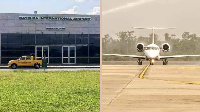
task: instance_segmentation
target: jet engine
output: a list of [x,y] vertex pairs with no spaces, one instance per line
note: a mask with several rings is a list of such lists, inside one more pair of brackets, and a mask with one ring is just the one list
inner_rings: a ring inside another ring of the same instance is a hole
[[138,43],[137,46],[137,51],[139,52],[143,52],[144,48],[144,44],[142,43]]
[[168,52],[170,49],[170,47],[168,43],[164,43],[162,46],[163,53],[164,52]]

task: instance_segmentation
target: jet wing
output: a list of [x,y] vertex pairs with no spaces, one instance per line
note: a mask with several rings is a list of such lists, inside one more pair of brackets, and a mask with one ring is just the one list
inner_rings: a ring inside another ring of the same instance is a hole
[[104,54],[102,55],[109,56],[113,56],[126,57],[134,58],[145,59],[145,56],[132,55],[128,55],[116,54]]
[[173,55],[171,56],[159,56],[160,59],[175,58],[186,57],[196,57],[200,56],[200,55]]

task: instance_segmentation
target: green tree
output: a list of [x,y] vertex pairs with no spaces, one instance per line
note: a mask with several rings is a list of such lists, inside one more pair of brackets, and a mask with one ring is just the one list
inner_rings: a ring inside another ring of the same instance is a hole
[[169,33],[166,33],[164,34],[165,38],[165,42],[169,42],[171,40],[171,36],[170,38]]
[[189,37],[189,32],[184,32],[182,35],[183,40],[184,39],[188,39]]

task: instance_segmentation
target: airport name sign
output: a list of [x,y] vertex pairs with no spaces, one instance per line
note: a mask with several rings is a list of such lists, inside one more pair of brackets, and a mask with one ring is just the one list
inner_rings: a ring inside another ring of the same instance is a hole
[[65,27],[46,27],[47,30],[65,30]]
[[30,16],[19,16],[19,20],[54,20],[69,21],[90,21],[91,19],[91,17],[44,17]]

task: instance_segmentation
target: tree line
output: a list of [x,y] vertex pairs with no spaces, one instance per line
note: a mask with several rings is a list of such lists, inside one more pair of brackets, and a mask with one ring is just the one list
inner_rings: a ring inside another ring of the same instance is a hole
[[[144,45],[148,45],[152,43],[152,38],[153,34],[152,33],[147,36],[148,37],[140,36],[138,37],[134,36],[134,31],[122,31],[117,33],[116,34],[117,38],[115,39],[108,34],[104,35],[104,36],[102,39],[102,50],[103,54],[120,54],[139,55],[143,55],[143,53],[137,52],[137,51],[136,47],[138,43],[144,43]],[[156,44],[161,47],[163,43],[169,43],[170,47],[170,51],[168,52],[160,52],[160,55],[184,55],[188,54],[191,55],[200,54],[200,36],[199,38],[196,34],[192,34],[189,32],[184,32],[181,38],[173,38],[176,36],[173,34],[165,33],[164,36],[165,37],[164,41],[162,41],[158,39],[160,37],[156,34],[154,34],[155,40],[155,44]],[[103,56],[103,61],[111,61],[111,60],[115,61],[132,60],[137,60],[135,59],[123,57],[107,56]],[[189,57],[185,58],[174,58],[169,60],[182,60],[186,61],[193,60],[200,60],[200,57]]]

